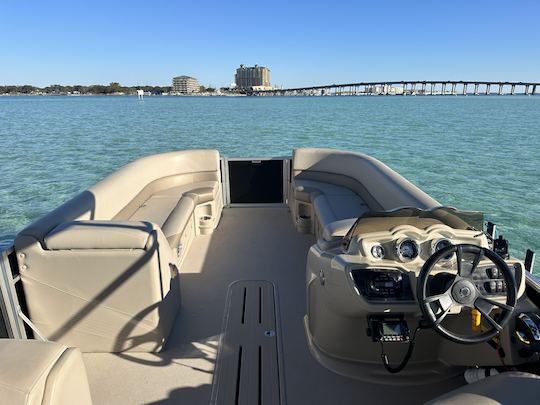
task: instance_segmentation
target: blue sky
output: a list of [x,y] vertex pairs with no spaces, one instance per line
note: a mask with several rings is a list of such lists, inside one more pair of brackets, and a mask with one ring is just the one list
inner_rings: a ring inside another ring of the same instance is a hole
[[161,0],[99,1],[24,1],[0,0],[0,84],[87,84],[117,82],[126,85],[150,84],[169,85],[172,76],[185,74],[197,77],[202,84],[220,86],[233,82],[234,69],[241,63],[266,65],[272,70],[272,84],[286,87],[374,80],[507,80],[540,81],[540,1],[471,1],[451,0],[413,1],[250,1],[167,1]]

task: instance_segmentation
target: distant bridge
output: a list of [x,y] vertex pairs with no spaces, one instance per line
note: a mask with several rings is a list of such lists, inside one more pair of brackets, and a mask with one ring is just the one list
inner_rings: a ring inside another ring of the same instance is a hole
[[248,94],[256,96],[347,96],[370,95],[485,95],[523,94],[528,95],[535,95],[540,83],[520,82],[468,81],[387,81],[383,82],[363,82],[343,84],[339,84],[283,89],[261,90],[255,90]]

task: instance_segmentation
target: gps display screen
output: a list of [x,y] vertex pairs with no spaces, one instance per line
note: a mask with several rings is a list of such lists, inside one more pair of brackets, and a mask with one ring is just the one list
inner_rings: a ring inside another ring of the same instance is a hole
[[403,335],[403,332],[401,327],[401,323],[397,322],[382,322],[381,325],[382,333],[380,333],[384,336],[399,336]]

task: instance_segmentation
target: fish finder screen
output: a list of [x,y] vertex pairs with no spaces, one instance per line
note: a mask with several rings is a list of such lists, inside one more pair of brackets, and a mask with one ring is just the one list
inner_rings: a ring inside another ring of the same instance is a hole
[[399,336],[403,335],[403,331],[401,327],[401,323],[397,322],[383,322],[381,323],[382,335],[385,336]]

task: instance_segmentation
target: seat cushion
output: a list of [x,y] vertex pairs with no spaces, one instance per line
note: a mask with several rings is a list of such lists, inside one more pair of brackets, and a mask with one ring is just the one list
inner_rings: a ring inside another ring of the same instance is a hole
[[350,189],[332,184],[313,180],[308,180],[294,179],[295,191],[295,198],[300,201],[312,203],[316,196],[321,195],[319,194],[330,195],[355,196],[356,194]]
[[146,200],[144,204],[128,219],[131,221],[146,221],[151,222],[159,226],[162,230],[172,248],[176,247],[177,243],[191,216],[194,210],[195,206],[212,201],[217,199],[220,190],[218,181],[204,181],[191,184],[174,187],[163,190],[156,193]]
[[[171,188],[155,193],[143,203],[139,209],[128,219],[131,221],[146,221],[154,223],[163,229],[167,221],[172,220],[167,226],[169,234],[177,224],[183,229],[182,223],[185,227],[189,214],[186,219],[181,214],[190,205],[193,211],[194,204],[195,205],[210,201],[216,198],[219,191],[219,186],[218,182],[212,181],[205,181]],[[186,198],[191,199],[191,202],[185,201],[180,204],[181,201]],[[178,211],[175,215],[172,211]],[[167,232],[163,231],[167,237]]]
[[316,215],[323,230],[323,238],[329,240],[335,237],[344,235],[357,218],[367,212],[368,208],[360,197],[354,194],[350,195],[318,195],[313,202],[313,207]]
[[64,405],[73,404],[88,405],[92,404],[86,372],[80,351],[75,348],[70,348],[56,343],[26,340],[0,339],[0,399],[0,403],[15,405],[43,405]]
[[180,197],[173,196],[153,195],[141,205],[129,219],[131,221],[144,221],[151,222],[162,228],[165,222],[174,208],[175,208],[179,201]]
[[498,405],[502,404],[507,405],[518,405],[538,403],[538,399],[540,388],[540,376],[528,373],[512,372],[505,372],[462,387],[441,396],[428,402],[429,405]]

